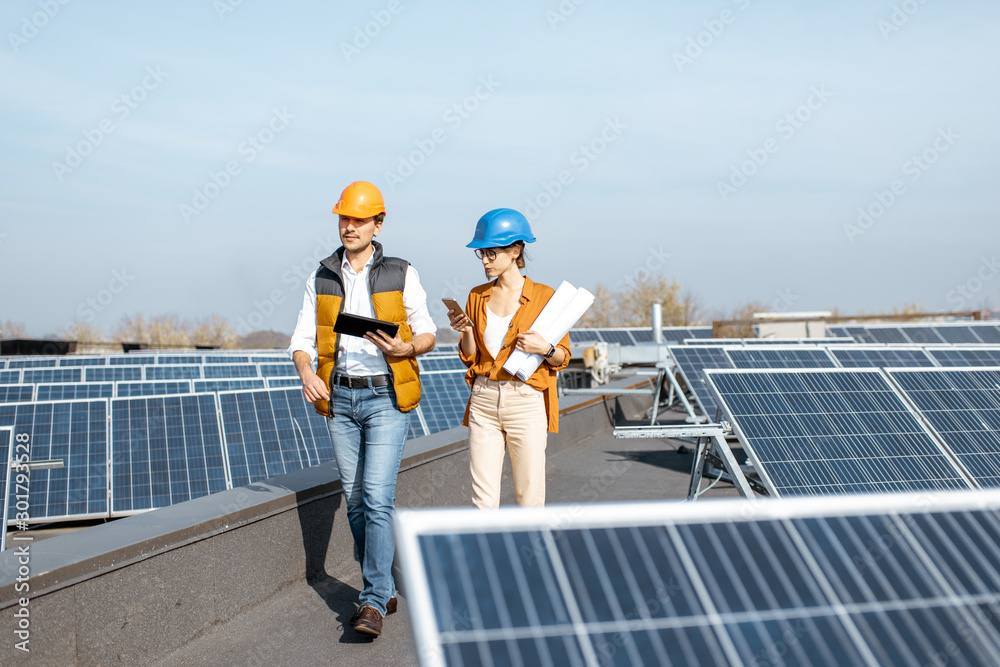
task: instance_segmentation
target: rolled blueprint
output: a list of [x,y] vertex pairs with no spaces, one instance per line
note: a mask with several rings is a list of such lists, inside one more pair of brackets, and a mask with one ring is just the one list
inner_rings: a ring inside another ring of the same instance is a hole
[[[575,287],[564,281],[549,300],[530,328],[536,331],[551,345],[557,344],[584,314],[594,301],[594,295],[585,289]],[[542,356],[515,350],[502,368],[523,381],[530,377],[543,361]]]

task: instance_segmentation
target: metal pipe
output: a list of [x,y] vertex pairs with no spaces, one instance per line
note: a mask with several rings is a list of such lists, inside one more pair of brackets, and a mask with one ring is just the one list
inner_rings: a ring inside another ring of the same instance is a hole
[[662,326],[662,303],[656,302],[651,305],[651,314],[652,326],[653,342],[660,345],[663,341]]

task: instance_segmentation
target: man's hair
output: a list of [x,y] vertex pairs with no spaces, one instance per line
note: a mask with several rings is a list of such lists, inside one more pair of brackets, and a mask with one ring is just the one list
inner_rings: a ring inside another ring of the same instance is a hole
[[375,216],[374,216],[376,225],[383,222],[385,215],[385,213],[380,213]]

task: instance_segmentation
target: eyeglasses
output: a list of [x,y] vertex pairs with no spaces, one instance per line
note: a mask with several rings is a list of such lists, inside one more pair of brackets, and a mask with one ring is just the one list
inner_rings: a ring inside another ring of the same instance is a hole
[[484,257],[490,262],[494,261],[498,255],[504,249],[500,248],[495,248],[491,249],[475,249],[475,254],[481,261]]

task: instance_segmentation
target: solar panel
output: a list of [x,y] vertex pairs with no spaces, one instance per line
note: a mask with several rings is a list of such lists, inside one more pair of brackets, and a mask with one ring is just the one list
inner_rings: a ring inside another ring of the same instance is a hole
[[[22,382],[26,384],[49,383],[77,382],[81,381],[81,367],[71,367],[67,368],[40,368],[25,369],[22,373]],[[95,368],[88,367],[87,370],[100,370],[99,368]]]
[[946,451],[941,448],[877,369],[823,369],[815,370],[706,370],[709,383],[713,385],[740,441],[749,454],[762,481],[772,495],[839,494],[969,488],[971,484]]
[[40,401],[78,400],[100,398],[111,398],[114,394],[114,384],[109,382],[105,383],[85,383],[69,383],[41,384],[36,386],[36,394],[34,400]]
[[264,363],[269,364],[288,364],[293,365],[288,355],[284,354],[277,354],[273,355],[252,355],[249,360],[252,363],[256,363],[260,364]]
[[206,380],[193,380],[194,388],[194,392],[213,392],[243,390],[254,390],[266,388],[264,378],[222,378],[224,379]]
[[[458,343],[437,343],[434,350],[428,355],[458,355]],[[427,354],[422,356],[428,356]]]
[[293,363],[287,361],[280,363],[263,363],[259,364],[259,372],[261,377],[292,377],[299,378],[298,373]]
[[857,341],[861,343],[867,343],[872,344],[878,342],[870,332],[868,328],[863,326],[849,326],[844,328],[847,335],[852,337]]
[[[11,428],[4,427],[0,429],[0,490],[4,491],[0,494],[0,498],[9,498],[10,494],[7,484],[7,480],[8,474],[11,470],[11,461],[12,457],[11,444],[13,444],[14,437]],[[7,519],[0,528],[0,550],[6,549],[6,533],[9,520],[17,518],[8,516]]]
[[898,327],[868,327],[868,334],[878,343],[893,344],[908,344],[909,340]]
[[[80,401],[0,404],[0,426],[11,426],[15,434],[27,433],[30,443],[30,461],[63,460],[63,468],[31,470],[29,490],[29,524],[59,519],[108,516],[107,494],[107,399]],[[15,498],[12,490],[10,508],[14,507]]]
[[160,355],[156,357],[156,364],[175,365],[201,365],[203,361],[202,355],[181,355]]
[[410,440],[427,435],[421,420],[420,408],[419,406],[408,413],[408,431],[407,440]]
[[219,393],[219,397],[226,448],[233,486],[239,486],[334,460],[332,444],[325,418],[317,414],[311,404],[307,404],[300,389],[282,389],[276,390]]
[[851,334],[848,332],[846,327],[840,326],[828,326],[827,329],[829,337],[842,338],[847,337],[851,337]]
[[7,366],[8,369],[21,369],[44,368],[55,368],[58,364],[58,359],[54,358],[18,358],[9,360]]
[[828,350],[842,367],[852,368],[859,367],[879,368],[892,367],[931,367],[935,365],[933,361],[923,349],[915,347],[867,347],[853,345],[849,347],[829,347]]
[[247,363],[245,364],[227,364],[205,365],[202,369],[204,379],[210,379],[239,378],[254,378],[258,377],[258,368],[256,364]]
[[0,369],[6,369],[7,367],[7,359],[1,358],[0,359]]
[[984,369],[980,368],[952,369],[937,368],[933,369],[888,369],[888,373],[955,454],[979,485],[983,487],[1000,487],[1000,369]]
[[745,501],[704,504],[655,503],[582,506],[570,513],[563,508],[497,510],[487,522],[474,510],[398,510],[396,518],[397,543],[408,594],[417,655],[424,666],[476,664],[511,665],[867,665],[998,664],[1000,637],[996,620],[1000,592],[998,495],[952,494],[939,511],[927,512],[927,495],[903,495],[884,499],[874,511],[869,498],[758,503],[749,508]]
[[946,341],[953,344],[959,344],[982,343],[981,339],[976,335],[971,327],[955,325],[951,326],[942,326],[935,327],[937,333]]
[[163,395],[178,394],[188,394],[192,392],[192,385],[190,380],[150,380],[148,381],[120,382],[115,383],[115,395],[119,398]]
[[203,364],[235,364],[250,363],[250,359],[248,356],[236,355],[205,355],[203,359]]
[[691,391],[706,417],[711,421],[715,420],[718,409],[714,394],[708,386],[703,374],[703,369],[714,368],[732,368],[732,365],[722,346],[697,345],[699,346],[669,346],[668,350],[673,357],[687,386]]
[[267,389],[290,388],[296,388],[301,389],[302,385],[300,378],[296,376],[297,377],[264,378]]
[[143,366],[110,366],[108,367],[88,367],[84,369],[84,378],[86,382],[108,382],[131,381],[139,381],[143,380]]
[[576,343],[599,342],[600,338],[595,329],[570,329],[569,334],[571,343]]
[[935,327],[925,326],[901,326],[900,330],[909,338],[910,342],[918,344],[938,344],[946,342],[936,331]]
[[604,342],[611,343],[616,343],[620,345],[633,345],[636,343],[627,329],[619,329],[607,328],[598,330],[600,337]]
[[649,343],[653,342],[653,333],[650,327],[646,329],[632,329],[631,332],[634,339],[637,343]]
[[460,358],[457,356],[450,356],[432,357],[422,356],[417,358],[419,367],[421,373],[436,371],[443,371],[460,370],[464,372],[467,368]]
[[734,368],[834,368],[836,364],[825,349],[809,347],[769,347],[726,348],[726,353]]
[[215,396],[211,393],[180,396],[161,396],[115,399],[111,401],[112,418],[111,461],[112,478],[111,493],[113,514],[125,514],[167,506],[227,489],[227,478]]
[[193,365],[165,365],[161,366],[145,366],[145,380],[169,380],[192,379],[201,379],[201,366]]
[[34,387],[31,385],[0,385],[0,403],[30,402],[33,397]]
[[438,433],[461,425],[471,390],[466,382],[463,365],[463,372],[424,373],[419,377],[422,385],[420,406],[428,434]]
[[1000,326],[992,324],[980,324],[974,326],[974,331],[979,338],[985,343],[990,344],[1000,344]]
[[128,366],[135,365],[139,366],[144,365],[151,365],[156,363],[156,357],[152,355],[136,355],[127,354],[123,355],[108,356],[108,365],[114,366],[119,365],[124,365]]
[[0,371],[0,384],[4,385],[9,384],[19,384],[21,381],[21,375],[22,371],[18,369],[6,370]]
[[1000,348],[980,346],[981,347],[947,348],[933,348],[926,350],[940,366],[949,367],[982,366],[1000,366]]
[[96,357],[63,357],[58,360],[58,366],[62,367],[73,366],[105,366],[107,358],[102,356]]

